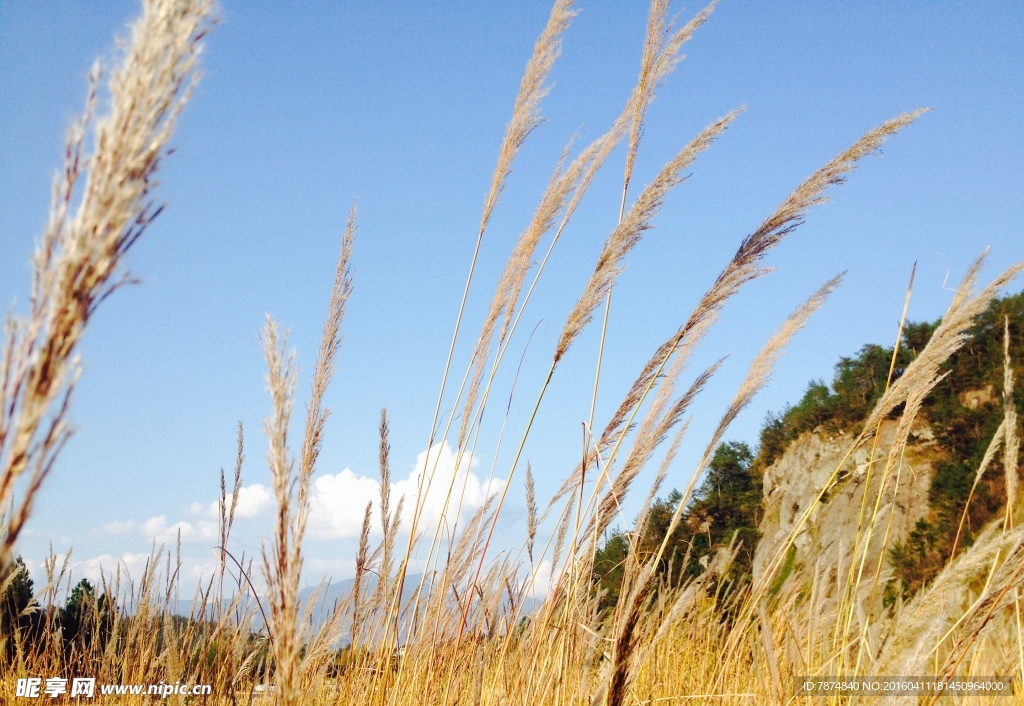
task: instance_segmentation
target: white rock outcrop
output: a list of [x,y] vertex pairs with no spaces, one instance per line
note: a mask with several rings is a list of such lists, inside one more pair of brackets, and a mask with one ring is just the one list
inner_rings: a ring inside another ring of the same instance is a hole
[[[932,432],[924,423],[914,429],[901,461],[886,473],[885,464],[896,428],[896,421],[885,421],[877,437],[853,449],[854,437],[849,433],[831,435],[820,429],[802,434],[763,474],[765,513],[759,527],[761,535],[752,566],[756,584],[776,556],[784,552],[788,537],[804,516],[809,505],[814,505],[806,521],[800,526],[788,558],[784,556],[777,566],[789,568],[783,581],[779,580],[780,569],[773,579],[776,589],[805,590],[814,582],[819,595],[833,595],[837,580],[845,586],[849,577],[854,543],[863,507],[865,529],[878,506],[873,531],[861,530],[861,546],[869,533],[861,583],[870,586],[881,561],[881,587],[893,574],[883,551],[883,539],[888,527],[890,549],[894,540],[905,538],[928,509],[928,492],[937,458]],[[819,503],[813,503],[838,468],[839,480]],[[880,503],[877,496],[885,475],[885,488]],[[863,549],[857,553],[857,570],[864,554]],[[875,460],[869,469],[871,454]]]

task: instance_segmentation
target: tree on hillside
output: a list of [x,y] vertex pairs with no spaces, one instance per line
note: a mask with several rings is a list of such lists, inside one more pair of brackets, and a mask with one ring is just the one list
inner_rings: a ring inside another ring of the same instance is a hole
[[755,549],[759,535],[758,530],[763,508],[761,475],[753,470],[754,453],[744,442],[728,442],[719,445],[709,465],[708,472],[697,491],[687,513],[686,524],[691,533],[690,545],[692,549],[690,562],[686,568],[690,577],[698,576],[704,569],[703,561],[709,561],[718,549],[728,545],[735,539],[740,546],[730,574],[733,579],[741,579],[750,573]]
[[64,607],[61,612],[61,627],[66,642],[73,642],[80,634],[84,634],[96,599],[93,585],[83,577],[74,587],[69,595]]
[[114,601],[105,593],[97,597],[94,587],[88,580],[83,578],[73,588],[60,612],[60,622],[65,648],[69,650],[76,644],[87,646],[95,640],[106,641],[111,634],[115,608]]
[[[965,344],[940,367],[945,375],[923,403],[919,420],[928,424],[934,436],[935,472],[928,495],[928,511],[907,537],[893,539],[888,559],[897,578],[885,588],[887,601],[901,594],[907,598],[924,586],[949,562],[951,552],[969,547],[979,531],[1001,515],[1006,502],[1002,456],[996,457],[983,477],[975,484],[976,471],[1002,419],[1004,322],[1009,321],[1009,352],[1018,383],[1014,398],[1019,418],[1024,416],[1024,292],[994,300],[976,320]],[[839,359],[831,383],[812,380],[799,402],[765,418],[756,457],[744,443],[730,442],[718,446],[703,480],[686,509],[682,525],[669,540],[659,571],[672,586],[701,573],[716,551],[736,537],[741,544],[729,578],[740,581],[750,573],[763,511],[762,475],[802,433],[856,433],[885,390],[888,380],[896,381],[927,344],[940,321],[905,323],[898,350],[875,344],[864,345],[855,355]],[[616,602],[631,541],[641,561],[658,550],[681,496],[675,491],[654,502],[642,529],[612,533],[595,555],[594,584],[605,592],[605,607]],[[903,411],[900,405],[889,416],[896,417]],[[956,540],[961,523],[963,536]]]
[[19,645],[23,645],[32,639],[38,627],[40,613],[33,609],[34,585],[23,559],[19,556],[13,563],[13,570],[0,589],[0,644],[9,661],[15,659]]
[[[720,444],[712,457],[705,476],[684,513],[683,520],[670,537],[658,567],[659,576],[666,585],[675,586],[702,573],[715,552],[735,539],[742,545],[729,577],[741,581],[749,572],[758,536],[757,527],[761,517],[761,478],[753,470],[754,455],[748,446],[740,441]],[[614,532],[596,552],[594,567],[595,588],[604,592],[601,608],[613,606],[617,601],[621,588],[626,560],[631,540],[635,545],[636,558],[646,562],[655,556],[667,533],[673,516],[683,496],[677,489],[667,495],[653,502],[640,530],[630,534],[620,531]]]
[[593,581],[595,589],[601,593],[599,609],[603,611],[617,604],[619,598],[624,577],[626,562],[629,556],[629,538],[622,530],[617,530],[605,539],[604,543],[595,554],[593,570]]
[[6,627],[11,625],[10,620],[16,620],[28,607],[34,595],[34,584],[22,557],[18,556],[14,563],[14,567],[10,577],[0,593],[0,620],[3,620]]
[[[1002,455],[997,455],[988,469],[975,486],[975,478],[985,453],[1003,418],[1002,400],[1004,367],[1004,324],[1009,323],[1009,353],[1017,382],[1014,396],[1018,417],[1024,417],[1024,396],[1020,382],[1024,377],[1024,292],[995,300],[978,318],[965,345],[944,364],[942,370],[947,373],[924,403],[922,413],[933,433],[938,458],[928,495],[928,511],[906,538],[894,542],[889,558],[900,584],[886,586],[886,597],[890,603],[899,595],[908,598],[930,582],[948,563],[954,550],[958,553],[972,544],[976,537],[988,524],[1002,516],[1006,504],[1005,473]],[[956,540],[963,519],[962,536]]]

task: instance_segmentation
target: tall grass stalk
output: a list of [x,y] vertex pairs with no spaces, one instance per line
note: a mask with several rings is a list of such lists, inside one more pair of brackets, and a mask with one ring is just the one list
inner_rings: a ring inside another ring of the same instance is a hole
[[[32,289],[29,314],[23,319],[8,316],[0,368],[0,507],[11,507],[0,543],[0,578],[10,569],[11,550],[31,512],[34,499],[72,433],[66,417],[81,369],[78,347],[88,324],[105,299],[132,280],[123,260],[162,209],[153,192],[156,173],[167,151],[176,123],[198,80],[198,58],[212,19],[212,3],[149,0],[132,28],[119,66],[111,71],[107,83],[109,98],[101,107],[98,92],[104,68],[98,61],[91,70],[85,110],[68,132],[62,170],[54,177],[49,220],[32,260]],[[27,477],[24,492],[15,500],[15,484]]]

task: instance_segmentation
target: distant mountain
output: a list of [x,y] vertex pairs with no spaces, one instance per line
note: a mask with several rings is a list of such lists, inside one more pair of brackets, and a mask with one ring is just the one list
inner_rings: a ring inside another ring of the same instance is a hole
[[[298,593],[300,614],[304,613],[311,600],[315,597],[316,601],[311,612],[314,626],[318,629],[326,623],[337,603],[349,596],[354,586],[354,579],[346,579],[341,581],[306,587]],[[409,574],[406,578],[402,599],[403,603],[411,599],[422,578],[422,574]],[[173,614],[188,618],[193,612],[193,600],[178,599],[174,604]],[[364,582],[362,590],[365,596],[370,596],[377,586],[377,577],[371,574]],[[257,609],[251,629],[255,632],[262,630],[264,623],[262,614]],[[212,618],[215,612],[215,605],[211,604],[206,609],[207,616]],[[341,643],[347,642],[347,627],[342,636]],[[228,608],[230,602],[226,598],[223,603],[224,610]],[[266,610],[266,600],[261,597],[261,602]]]

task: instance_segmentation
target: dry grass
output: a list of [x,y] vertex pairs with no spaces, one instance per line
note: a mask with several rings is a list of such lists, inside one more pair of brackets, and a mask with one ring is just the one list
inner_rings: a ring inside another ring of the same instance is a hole
[[[669,540],[652,556],[628,555],[621,598],[609,613],[601,613],[590,577],[599,537],[670,438],[641,515],[645,514],[675,457],[691,410],[721,360],[680,389],[690,360],[737,291],[767,271],[762,261],[862,159],[919,116],[920,110],[883,123],[809,177],[746,239],[683,324],[654,352],[599,435],[587,419],[580,462],[540,513],[531,463],[525,463],[526,528],[521,548],[496,552],[490,541],[513,484],[508,482],[461,527],[426,525],[424,499],[437,467],[426,468],[420,495],[393,498],[387,413],[379,422],[380,542],[372,542],[373,503],[364,512],[353,589],[318,622],[298,598],[311,483],[326,429],[324,396],[333,375],[349,293],[355,213],[348,219],[296,457],[288,437],[296,396],[296,362],[278,325],[269,317],[262,333],[272,411],[264,426],[277,513],[258,564],[229,550],[245,452],[241,426],[233,485],[221,472],[219,573],[196,591],[189,619],[175,618],[181,553],[156,549],[142,577],[104,576],[100,590],[119,602],[89,601],[84,620],[94,637],[65,641],[56,620],[58,599],[72,585],[67,556],[46,561],[46,582],[29,608],[39,628],[0,634],[0,700],[7,700],[20,676],[89,674],[102,683],[204,683],[214,688],[206,703],[250,703],[269,700],[256,686],[273,685],[272,700],[282,704],[519,704],[792,703],[796,675],[1013,675],[1019,702],[1024,665],[1019,588],[1024,572],[1024,528],[1018,527],[1018,423],[1013,406],[1013,371],[1007,347],[1003,422],[977,475],[1002,451],[1009,499],[1003,520],[989,527],[912,601],[879,611],[874,600],[882,566],[866,566],[867,545],[874,533],[891,540],[882,501],[897,487],[912,423],[946,361],[963,343],[972,320],[1024,266],[1017,264],[978,290],[982,257],[970,268],[928,345],[884,394],[853,445],[878,444],[878,424],[903,405],[874,502],[864,494],[860,526],[847,556],[821,557],[809,585],[775,595],[769,588],[789,548],[826,492],[839,481],[840,468],[804,512],[756,585],[733,585],[727,577],[738,546],[721,549],[701,576],[678,588],[660,585],[657,570]],[[95,120],[97,69],[84,116],[71,130],[50,221],[36,252],[31,308],[25,320],[10,318],[0,368],[0,503],[8,507],[0,553],[0,588],[16,581],[11,552],[31,512],[32,501],[71,433],[65,419],[79,369],[77,346],[93,312],[126,278],[123,257],[159,211],[151,192],[155,174],[197,74],[196,62],[212,11],[203,0],[146,0],[120,64],[110,75],[110,107]],[[474,451],[499,369],[552,249],[593,180],[618,145],[626,140],[621,209],[580,297],[565,322],[506,478],[512,480],[550,382],[604,301],[606,324],[611,292],[628,256],[696,157],[719,137],[737,113],[716,120],[672,158],[631,204],[627,203],[645,115],[654,93],[680,60],[680,48],[709,17],[713,4],[676,30],[666,0],[652,3],[637,85],[608,132],[574,157],[563,151],[535,213],[512,249],[453,402],[447,384],[482,238],[517,154],[539,121],[546,82],[574,10],[568,0],[557,0],[525,73],[490,183],[428,440],[446,439],[454,423],[438,424],[443,399],[462,409],[456,463]],[[680,523],[700,472],[737,415],[767,382],[785,347],[840,282],[837,276],[812,295],[764,346],[722,417],[670,522]],[[412,560],[425,554],[430,573],[417,587],[405,585]],[[445,487],[445,506],[461,509],[465,488]],[[399,527],[404,504],[412,503],[411,527]],[[550,245],[526,286],[544,237]],[[124,696],[106,702],[143,703],[147,698]],[[82,147],[91,129],[96,150]]]
[[[35,252],[30,310],[26,319],[8,317],[0,373],[0,508],[14,504],[0,548],[0,566],[9,562],[11,549],[31,511],[32,500],[71,434],[65,416],[81,369],[77,353],[80,339],[93,313],[112,292],[132,279],[123,265],[124,257],[161,210],[151,195],[155,174],[164,156],[178,116],[197,78],[196,65],[202,39],[210,24],[210,2],[146,3],[142,16],[133,26],[121,65],[113,70],[108,81],[109,104],[103,114],[95,118],[102,67],[97,63],[90,74],[90,90],[83,116],[69,129],[63,169],[54,179],[50,219]],[[14,498],[16,482],[27,475],[29,484],[19,498]],[[85,152],[84,139],[91,128],[94,144],[92,152]]]

